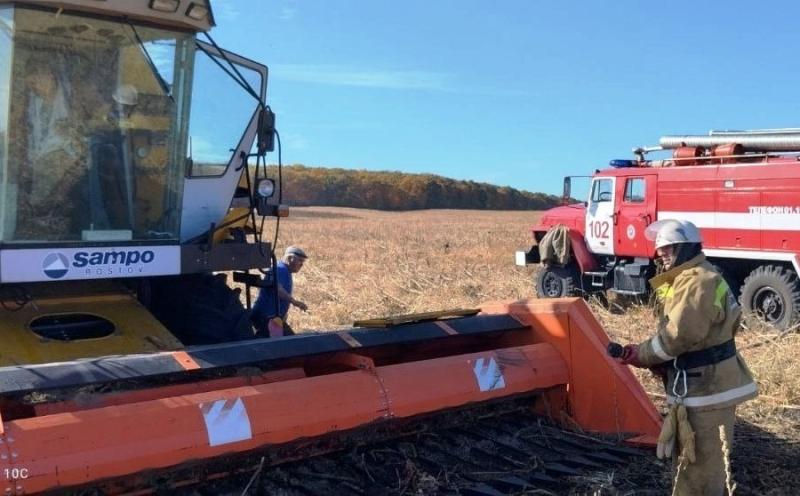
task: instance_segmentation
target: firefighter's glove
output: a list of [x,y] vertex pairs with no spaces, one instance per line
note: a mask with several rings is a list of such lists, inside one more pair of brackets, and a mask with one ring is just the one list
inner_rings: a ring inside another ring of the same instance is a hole
[[672,456],[676,440],[676,426],[677,414],[676,407],[672,406],[669,410],[663,421],[657,444],[657,457],[660,459],[668,458]]
[[695,433],[689,421],[687,411],[685,405],[680,405],[677,409],[677,423],[678,441],[681,448],[681,456],[685,457],[689,463],[694,463],[696,459],[695,444]]
[[638,345],[633,344],[629,344],[624,347],[623,352],[620,358],[621,363],[632,366],[642,368],[643,366],[639,359]]
[[686,407],[682,404],[672,406],[664,420],[658,440],[657,449],[657,455],[659,459],[668,458],[672,456],[676,443],[681,447],[681,455],[686,459],[688,463],[694,463],[696,459],[695,446],[695,434],[691,425],[689,422]]

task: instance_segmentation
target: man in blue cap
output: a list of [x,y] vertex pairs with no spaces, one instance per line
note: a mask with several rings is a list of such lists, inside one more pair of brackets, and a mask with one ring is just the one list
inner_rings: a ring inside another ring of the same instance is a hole
[[289,308],[291,304],[303,311],[307,311],[307,305],[292,296],[293,284],[292,274],[299,272],[308,258],[306,254],[301,248],[294,246],[289,246],[286,250],[282,259],[276,263],[275,277],[276,287],[270,287],[262,288],[253,307],[252,321],[259,336],[267,336],[276,334],[269,329],[281,329],[283,335],[294,335],[293,331],[286,321]]

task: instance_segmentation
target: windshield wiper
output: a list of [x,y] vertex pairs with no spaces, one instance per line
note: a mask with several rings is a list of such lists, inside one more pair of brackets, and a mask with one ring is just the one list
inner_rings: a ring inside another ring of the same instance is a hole
[[164,94],[168,96],[174,104],[174,100],[170,86],[162,76],[152,59],[145,45],[139,35],[134,25],[127,19],[127,23],[134,35],[135,39],[147,62],[153,75],[161,87]]

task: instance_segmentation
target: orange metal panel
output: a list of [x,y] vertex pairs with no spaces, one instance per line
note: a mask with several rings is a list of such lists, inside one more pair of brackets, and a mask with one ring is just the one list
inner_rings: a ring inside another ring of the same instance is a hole
[[[392,414],[400,418],[444,409],[478,401],[538,390],[566,383],[568,376],[566,364],[552,346],[542,344],[517,348],[505,349],[465,356],[451,357],[399,365],[380,371],[380,377],[389,395]],[[484,391],[479,387],[482,383]]]
[[[394,417],[406,417],[562,384],[568,379],[567,365],[553,346],[546,344],[533,345],[377,367],[251,386],[244,386],[55,414],[6,422],[6,438],[14,438],[14,464],[26,468],[28,477],[17,482],[27,494],[132,474],[143,470],[174,466],[191,460],[204,459],[351,429]],[[0,470],[9,466],[8,461],[2,460]]]
[[608,433],[627,434],[636,433],[646,439],[656,439],[660,431],[661,418],[639,382],[627,367],[618,363],[607,355],[606,349],[609,339],[585,302],[578,298],[534,299],[510,303],[494,303],[481,307],[486,314],[509,313],[522,322],[530,326],[536,340],[550,343],[557,349],[569,368],[569,390],[570,413],[580,426],[587,430]]

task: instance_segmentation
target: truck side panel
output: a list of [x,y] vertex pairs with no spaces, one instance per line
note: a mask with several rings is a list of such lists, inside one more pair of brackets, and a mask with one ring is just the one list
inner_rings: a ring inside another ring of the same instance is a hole
[[[786,191],[786,182],[781,186],[777,185],[770,191],[765,191],[762,196],[760,205],[766,208],[761,215],[761,222],[764,228],[761,232],[761,247],[765,250],[774,250],[800,252],[800,185],[797,181],[791,191]],[[773,213],[769,214],[769,208],[773,208]]]
[[[715,241],[712,246],[723,248],[738,248],[745,247],[757,249],[761,248],[761,233],[758,219],[753,218],[749,221],[743,221],[739,212],[747,211],[747,206],[760,204],[761,192],[719,190],[716,195],[718,208],[715,215],[714,224],[719,229],[715,229]],[[734,229],[729,228],[738,224],[739,228]]]
[[716,183],[714,167],[709,166],[701,167],[684,167],[677,169],[667,169],[659,171],[658,202],[657,220],[666,219],[679,219],[691,221],[701,229],[704,242],[704,246],[716,246],[716,233],[714,229],[716,208],[714,191]]

